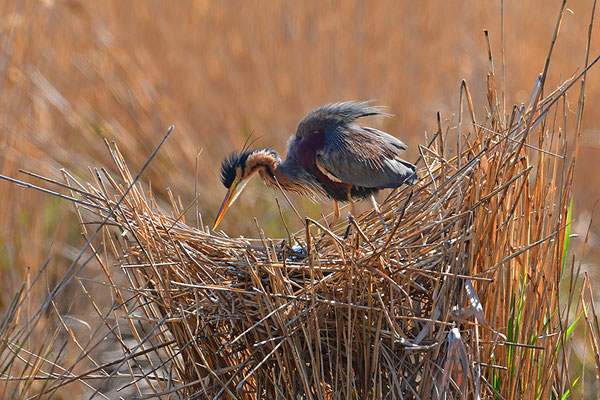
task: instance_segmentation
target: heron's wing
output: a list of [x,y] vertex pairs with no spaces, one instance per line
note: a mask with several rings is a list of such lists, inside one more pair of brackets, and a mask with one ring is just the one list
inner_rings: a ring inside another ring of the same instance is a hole
[[348,126],[341,126],[325,131],[325,145],[317,153],[317,166],[340,181],[353,185],[379,189],[398,187],[404,183],[411,184],[416,180],[415,167],[400,157],[400,152],[406,149],[405,144],[391,135],[375,129],[352,124]]
[[295,140],[301,140],[306,136],[316,132],[324,132],[328,129],[335,126],[347,126],[353,124],[358,119],[364,117],[377,115],[388,116],[390,115],[383,112],[383,107],[370,105],[373,101],[348,101],[344,102],[327,104],[310,112],[299,123],[295,136]]

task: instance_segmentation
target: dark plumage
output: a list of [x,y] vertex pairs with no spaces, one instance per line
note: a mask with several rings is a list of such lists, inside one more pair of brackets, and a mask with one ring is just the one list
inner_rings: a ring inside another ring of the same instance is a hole
[[380,115],[387,116],[380,107],[370,106],[368,102],[352,102],[328,104],[311,112],[301,120],[295,134],[289,142],[286,161],[282,162],[278,153],[271,149],[244,150],[239,153],[233,153],[223,161],[221,168],[221,181],[230,190],[217,217],[215,227],[227,208],[237,197],[243,186],[236,189],[238,183],[244,181],[257,172],[266,184],[273,187],[280,186],[284,189],[304,194],[311,194],[332,199],[336,201],[351,201],[366,198],[385,188],[395,188],[405,184],[413,184],[417,179],[414,166],[400,157],[400,153],[407,148],[403,142],[388,134],[373,128],[358,125],[357,120],[363,117]]
[[226,188],[229,189],[234,181],[236,174],[236,167],[243,167],[251,151],[246,151],[239,153],[234,151],[228,156],[230,157],[224,159],[221,164],[221,181]]

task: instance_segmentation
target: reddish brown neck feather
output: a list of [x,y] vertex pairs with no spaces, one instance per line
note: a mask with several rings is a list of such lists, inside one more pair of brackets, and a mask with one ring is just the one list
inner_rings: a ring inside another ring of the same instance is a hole
[[278,167],[279,165],[278,160],[272,155],[267,153],[257,152],[249,156],[246,163],[246,170],[251,174],[258,172],[265,184],[274,188],[278,188],[277,183],[285,190],[306,192],[300,185],[299,185],[281,172]]
[[256,152],[248,156],[246,163],[245,169],[250,173],[254,173],[258,168],[263,167],[268,167],[271,171],[275,171],[277,167],[277,161],[272,155],[260,152]]

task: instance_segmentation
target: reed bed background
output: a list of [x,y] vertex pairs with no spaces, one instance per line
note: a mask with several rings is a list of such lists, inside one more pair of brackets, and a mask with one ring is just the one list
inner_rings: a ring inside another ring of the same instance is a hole
[[[581,262],[572,258],[570,234],[574,196],[574,172],[584,129],[584,80],[588,61],[554,89],[548,85],[556,52],[539,58],[544,73],[516,106],[510,109],[499,63],[489,59],[487,77],[452,92],[459,101],[455,118],[434,121],[435,131],[418,147],[419,183],[380,199],[384,228],[377,213],[368,210],[329,231],[325,218],[303,218],[314,209],[292,197],[296,209],[310,211],[297,218],[283,198],[267,203],[275,217],[265,227],[257,220],[232,231],[209,232],[202,220],[215,193],[209,181],[182,179],[163,150],[177,137],[179,161],[196,157],[197,151],[175,130],[154,158],[148,159],[150,136],[156,144],[164,115],[152,118],[150,103],[127,104],[136,121],[149,121],[136,137],[116,121],[99,123],[116,143],[102,141],[96,129],[81,131],[88,149],[83,158],[67,152],[53,159],[57,168],[105,153],[113,160],[84,173],[78,166],[36,183],[71,197],[86,243],[83,252],[62,248],[60,257],[39,264],[42,270],[25,272],[26,282],[7,305],[0,327],[1,396],[21,398],[114,397],[271,398],[558,398],[594,396],[599,380],[588,372],[598,371],[599,336],[590,278],[580,274]],[[67,130],[88,125],[94,110],[81,103],[64,103],[39,73],[22,76],[12,69],[15,78],[30,79],[42,95],[34,112],[52,127],[48,101],[66,117]],[[197,188],[189,201],[166,186]],[[52,227],[57,221],[36,222],[37,215],[20,226]],[[206,152],[197,157],[197,169],[202,172],[212,160]],[[129,97],[112,81],[104,81],[123,102]],[[129,171],[126,160],[145,172],[141,179]],[[51,201],[43,214],[54,215],[61,207]],[[591,228],[580,243],[594,243]],[[90,8],[68,5],[83,16]],[[32,261],[40,253],[33,240]],[[33,237],[51,236],[46,228]],[[16,158],[6,157],[7,165],[14,166]],[[570,15],[562,3],[561,18]],[[399,120],[384,128],[393,132]],[[70,268],[52,268],[57,261]]]

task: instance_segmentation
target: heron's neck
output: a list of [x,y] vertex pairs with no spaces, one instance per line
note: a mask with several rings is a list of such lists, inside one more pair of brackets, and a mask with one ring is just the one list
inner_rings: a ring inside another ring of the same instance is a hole
[[296,168],[291,164],[289,159],[282,163],[281,157],[275,150],[268,148],[266,149],[259,149],[252,152],[247,158],[246,167],[251,173],[258,172],[264,183],[274,188],[278,188],[278,186],[285,190],[298,191],[297,177],[295,175]]

